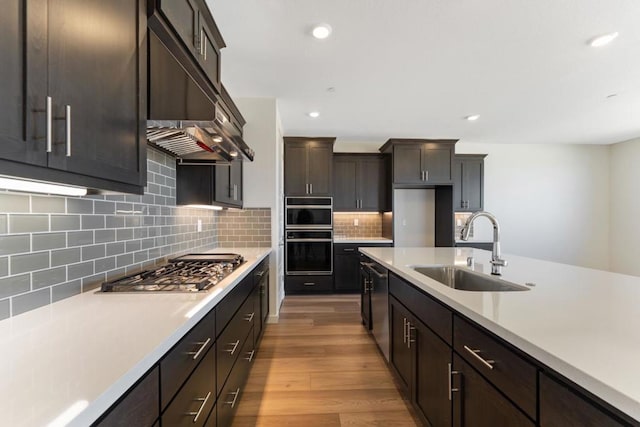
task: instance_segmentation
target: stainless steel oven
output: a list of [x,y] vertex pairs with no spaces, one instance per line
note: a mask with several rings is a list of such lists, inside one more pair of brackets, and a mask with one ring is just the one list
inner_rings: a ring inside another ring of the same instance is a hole
[[332,229],[333,226],[332,197],[287,197],[285,200],[285,225],[287,229]]
[[333,230],[287,230],[285,234],[286,265],[285,267],[287,275],[331,275],[333,272]]

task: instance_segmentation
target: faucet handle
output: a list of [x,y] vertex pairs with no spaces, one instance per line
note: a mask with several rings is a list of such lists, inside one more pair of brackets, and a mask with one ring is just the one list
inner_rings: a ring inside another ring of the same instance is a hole
[[491,264],[497,266],[505,267],[509,264],[508,263],[506,260],[502,259],[497,259],[489,261]]

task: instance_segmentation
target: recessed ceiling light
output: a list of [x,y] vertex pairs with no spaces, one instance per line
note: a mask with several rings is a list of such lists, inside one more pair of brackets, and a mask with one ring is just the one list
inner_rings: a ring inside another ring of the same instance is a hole
[[465,117],[465,119],[469,121],[475,121],[479,119],[480,115],[470,115]]
[[312,111],[314,112],[310,112],[309,111],[308,116],[312,118],[316,118],[319,117],[320,113],[316,111]]
[[618,94],[617,93],[614,93],[607,95],[606,99],[607,98],[612,98],[618,96]]
[[318,39],[326,39],[331,34],[332,30],[331,26],[327,24],[319,24],[313,28],[312,33],[313,36]]
[[335,92],[336,88],[335,90],[335,87],[328,87],[327,90],[327,92],[331,93]]
[[617,32],[614,32],[606,34],[593,38],[589,43],[591,47],[600,47],[605,45],[609,43],[615,39],[620,34]]

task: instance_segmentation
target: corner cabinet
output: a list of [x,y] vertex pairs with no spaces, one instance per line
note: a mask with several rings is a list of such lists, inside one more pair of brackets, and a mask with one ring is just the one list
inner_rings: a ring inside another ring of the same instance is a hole
[[393,183],[403,185],[429,185],[452,184],[452,171],[454,151],[456,140],[399,139],[390,139],[380,148],[380,152],[392,154]]
[[457,212],[473,212],[483,210],[484,192],[484,159],[487,154],[457,154],[454,159],[453,166],[454,198],[454,210]]
[[[9,0],[5,6],[0,21],[0,48],[4,59],[0,79],[0,164],[3,174],[123,192],[142,193],[146,175],[146,2],[139,0],[87,1],[41,0]],[[95,39],[109,39],[109,46],[92,43]]]
[[332,163],[334,138],[320,138],[284,137],[285,146],[284,167],[284,180],[285,196],[332,196],[333,191],[332,180]]
[[390,181],[387,174],[386,156],[377,155],[334,153],[333,158],[333,181],[334,211],[353,212],[359,211],[368,212],[381,212],[389,209]]

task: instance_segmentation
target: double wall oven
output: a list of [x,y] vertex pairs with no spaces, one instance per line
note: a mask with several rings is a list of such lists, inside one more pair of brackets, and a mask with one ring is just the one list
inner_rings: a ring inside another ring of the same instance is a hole
[[290,276],[297,275],[333,275],[333,220],[332,197],[286,197],[285,202],[285,266],[286,274]]

